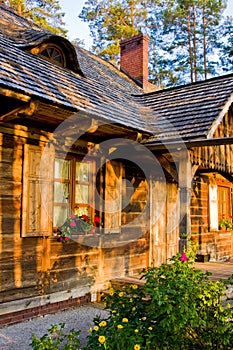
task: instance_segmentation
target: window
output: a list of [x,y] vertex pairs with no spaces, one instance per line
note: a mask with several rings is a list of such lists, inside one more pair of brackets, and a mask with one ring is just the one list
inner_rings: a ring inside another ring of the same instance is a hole
[[58,64],[62,66],[64,66],[64,57],[61,51],[61,50],[54,46],[50,45],[49,45],[40,51],[40,55],[44,56],[45,58]]
[[209,226],[210,230],[219,230],[219,224],[223,218],[229,218],[232,214],[232,184],[220,175],[216,175],[210,182],[209,187]]
[[62,51],[57,45],[53,44],[44,44],[40,46],[32,49],[31,48],[31,53],[40,55],[41,56],[47,60],[52,62],[63,67],[67,66],[66,65],[65,56]]
[[54,210],[53,221],[55,227],[62,225],[71,212],[77,215],[85,214],[93,218],[94,214],[93,210],[94,206],[93,185],[93,176],[95,168],[95,163],[92,161],[82,161],[75,157],[70,157],[65,159],[59,158],[55,158],[54,177]]
[[218,212],[219,218],[220,220],[223,216],[228,217],[232,215],[231,211],[230,202],[230,188],[228,187],[218,186]]

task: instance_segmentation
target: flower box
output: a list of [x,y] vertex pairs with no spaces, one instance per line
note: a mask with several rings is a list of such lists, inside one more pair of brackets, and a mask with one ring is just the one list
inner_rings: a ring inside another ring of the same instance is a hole
[[86,215],[78,216],[72,213],[70,217],[66,219],[62,226],[58,227],[58,241],[64,243],[68,243],[72,240],[77,240],[77,237],[82,236],[88,235],[92,235],[94,234],[96,229],[99,228],[100,224],[100,218],[96,215],[93,223],[90,218]]

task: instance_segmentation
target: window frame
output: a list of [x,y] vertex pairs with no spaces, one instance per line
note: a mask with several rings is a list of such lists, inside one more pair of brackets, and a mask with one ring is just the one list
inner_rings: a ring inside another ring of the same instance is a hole
[[[223,218],[223,214],[226,219],[233,215],[233,184],[229,181],[226,179],[216,179],[218,202],[218,224]],[[227,192],[227,197],[225,201],[226,205],[226,212],[223,212],[220,207],[220,192],[221,188],[226,194]]]
[[[218,213],[219,219],[220,221],[223,217],[224,216],[227,218],[232,215],[231,195],[231,188],[230,186],[218,185]],[[221,199],[221,193],[224,193],[224,199]],[[226,208],[223,208],[224,207]]]
[[[85,159],[84,162],[89,164],[89,177],[88,181],[81,181],[77,180],[76,175],[76,166],[79,161],[82,165],[82,157],[77,155],[73,155],[69,154],[70,155],[63,156],[60,154],[56,154],[54,162],[54,168],[55,166],[56,159],[61,159],[69,161],[69,170],[68,175],[69,173],[68,179],[56,178],[55,169],[54,172],[54,190],[53,213],[53,227],[56,228],[60,225],[56,225],[55,220],[55,207],[67,207],[67,216],[69,217],[70,214],[73,213],[77,215],[82,215],[82,213],[78,213],[78,208],[87,208],[88,214],[92,221],[94,220],[95,211],[94,184],[94,177],[96,166],[96,161],[92,158]],[[59,202],[55,202],[55,183],[68,183],[68,199],[67,203]],[[88,185],[88,203],[80,203],[76,202],[76,184]]]
[[[66,58],[64,53],[60,46],[57,45],[53,43],[45,43],[41,45],[33,48],[29,51],[33,54],[36,54],[48,61],[57,65],[65,68],[66,66]],[[52,57],[48,57],[45,55],[41,53],[44,51],[49,49],[55,50],[60,54],[61,60],[61,62],[58,61],[53,59]]]

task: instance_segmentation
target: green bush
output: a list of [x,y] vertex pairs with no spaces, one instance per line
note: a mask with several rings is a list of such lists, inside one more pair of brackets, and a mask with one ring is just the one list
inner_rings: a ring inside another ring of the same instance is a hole
[[32,340],[31,345],[33,350],[78,350],[80,347],[80,342],[79,337],[80,331],[76,331],[73,329],[67,334],[65,334],[63,330],[65,326],[65,323],[60,323],[59,325],[55,324],[56,325],[52,325],[50,329],[48,329],[48,334],[43,335],[40,339],[34,334],[33,333],[31,338]]
[[157,268],[149,268],[142,273],[146,284],[142,286],[132,285],[121,290],[110,290],[110,295],[106,297],[106,308],[110,309],[110,315],[108,319],[94,318],[95,325],[90,332],[88,339],[88,345],[85,350],[101,349],[112,350],[196,350],[218,350],[222,349],[226,350],[233,349],[233,312],[229,305],[222,307],[222,299],[226,289],[224,283],[220,281],[214,282],[209,279],[210,273],[203,273],[192,266],[193,260],[188,261],[191,254],[181,253],[171,259],[170,263],[164,264]]
[[[105,319],[94,318],[94,327],[89,330],[88,345],[82,350],[201,350],[233,350],[233,309],[228,305],[223,305],[223,300],[226,289],[224,282],[220,281],[215,282],[209,279],[210,273],[204,273],[194,268],[193,263],[195,255],[192,249],[186,253],[178,254],[172,258],[170,262],[159,267],[149,268],[142,272],[142,277],[145,281],[144,285],[140,286],[133,284],[118,290],[111,289],[106,297],[106,307],[109,311],[109,317]],[[55,325],[49,331],[50,335],[46,334],[40,340],[33,335],[32,344],[34,350],[55,349],[79,349],[79,340],[77,336],[79,332],[71,331],[70,335],[64,336],[62,330]],[[61,348],[67,338],[69,342]],[[233,284],[233,276],[228,282]]]

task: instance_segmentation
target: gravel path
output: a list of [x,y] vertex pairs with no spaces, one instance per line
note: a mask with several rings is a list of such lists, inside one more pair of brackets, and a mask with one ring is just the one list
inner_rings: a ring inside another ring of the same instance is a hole
[[50,314],[43,316],[38,317],[24,322],[2,327],[0,329],[0,350],[30,350],[32,349],[30,345],[32,332],[33,333],[40,337],[46,333],[49,327],[53,324],[65,323],[66,325],[64,331],[66,333],[68,333],[70,329],[80,330],[82,331],[80,335],[81,345],[82,346],[86,345],[86,341],[87,331],[93,324],[93,319],[96,315],[100,315],[101,317],[105,317],[108,315],[107,311],[95,306],[84,305],[78,307],[63,311],[58,312],[54,314]]

